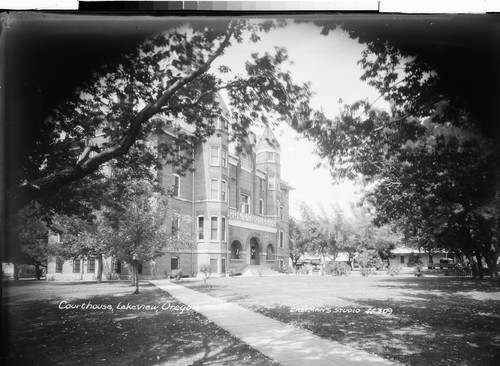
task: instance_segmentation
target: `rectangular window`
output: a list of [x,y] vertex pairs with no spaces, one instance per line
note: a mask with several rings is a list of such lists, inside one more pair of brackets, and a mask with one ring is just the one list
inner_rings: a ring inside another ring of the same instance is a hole
[[261,199],[259,199],[259,213],[260,215],[264,215],[264,201],[261,197]]
[[113,268],[113,272],[116,273],[121,273],[121,262],[119,260],[115,259],[114,261]]
[[265,159],[269,162],[274,162],[275,160],[275,153],[271,152],[267,152],[267,159]]
[[198,218],[198,240],[203,240],[204,238],[204,218],[205,217],[201,216],[199,217]]
[[218,200],[219,198],[219,180],[217,179],[211,179],[211,191],[210,198],[213,200]]
[[73,273],[78,273],[80,272],[81,264],[81,260],[79,259],[77,260],[73,260]]
[[214,241],[218,240],[218,217],[211,217],[211,240]]
[[56,261],[56,273],[62,273],[63,271],[63,265],[64,261],[60,258],[57,258]]
[[401,264],[404,264],[404,256],[400,256],[400,260]]
[[180,177],[177,175],[173,175],[174,180],[173,191],[173,197],[180,197]]
[[275,177],[269,177],[268,180],[268,189],[270,190],[274,190],[275,188]]
[[218,267],[217,269],[218,265],[218,259],[216,258],[210,258],[210,267],[212,268],[212,272],[213,272],[217,273]]
[[172,236],[179,238],[179,218],[177,217],[172,220],[172,230],[171,232]]
[[283,230],[280,230],[279,245],[282,248],[284,248],[284,234]]
[[227,182],[223,180],[221,184],[221,199],[222,201],[226,201],[227,199]]
[[211,147],[210,164],[210,165],[215,166],[219,166],[219,148],[217,147]]
[[87,272],[90,273],[94,273],[95,271],[95,262],[96,264],[95,258],[89,258],[87,264]]
[[250,196],[243,194],[241,194],[240,197],[240,211],[244,213],[250,214]]
[[223,149],[222,150],[222,167],[227,168],[227,150]]
[[179,269],[179,258],[177,257],[172,257],[171,260],[171,270]]
[[221,241],[226,241],[226,219],[227,218],[223,217],[221,219]]

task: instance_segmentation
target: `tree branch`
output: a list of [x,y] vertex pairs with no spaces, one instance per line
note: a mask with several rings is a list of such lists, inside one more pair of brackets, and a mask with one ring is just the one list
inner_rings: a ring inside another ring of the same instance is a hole
[[224,50],[229,44],[234,32],[236,24],[232,21],[224,38],[215,51],[209,56],[207,60],[196,69],[173,83],[157,100],[150,103],[137,113],[136,117],[132,121],[128,129],[116,144],[105,149],[93,157],[87,158],[90,151],[85,151],[74,166],[67,167],[31,182],[20,187],[23,194],[22,197],[18,197],[23,204],[39,197],[44,193],[56,190],[61,186],[65,185],[82,178],[94,172],[103,164],[113,159],[121,156],[127,153],[136,140],[141,127],[146,122],[153,116],[159,112],[163,106],[167,104],[169,99],[180,89],[194,80],[208,70],[213,62],[222,54]]

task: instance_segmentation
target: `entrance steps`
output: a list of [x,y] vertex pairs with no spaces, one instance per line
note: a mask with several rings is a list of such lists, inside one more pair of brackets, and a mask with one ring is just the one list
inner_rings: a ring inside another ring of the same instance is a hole
[[245,269],[243,270],[242,275],[243,276],[255,276],[257,277],[262,276],[277,275],[278,273],[279,272],[275,271],[268,267],[263,265],[247,265]]

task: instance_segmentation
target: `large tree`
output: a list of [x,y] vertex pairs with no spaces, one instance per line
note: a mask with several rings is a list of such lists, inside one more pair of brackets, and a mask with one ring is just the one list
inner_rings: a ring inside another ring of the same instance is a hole
[[289,221],[289,256],[292,262],[292,267],[295,268],[299,260],[303,255],[307,253],[309,242],[308,238],[305,234],[305,228],[302,222],[298,219],[292,217]]
[[13,262],[14,266],[14,279],[19,279],[19,265],[24,264],[35,266],[35,278],[39,281],[41,273],[41,267],[47,268],[47,264],[51,251],[51,244],[48,240],[48,226],[46,217],[35,204],[25,206],[14,215],[11,219],[8,226],[11,233],[19,245],[19,254]]
[[[132,280],[136,287],[136,293],[139,293],[138,265],[142,263],[149,263],[169,250],[189,248],[194,239],[194,235],[191,223],[181,219],[172,209],[168,203],[168,197],[157,192],[154,186],[144,180],[133,180],[128,183],[121,192],[122,196],[114,208],[109,208],[103,213],[107,218],[110,227],[107,246],[110,255],[132,266]],[[172,222],[178,219],[179,225],[173,226]],[[183,228],[178,231],[173,227]]]
[[[487,258],[492,279],[498,280],[496,264],[500,250],[498,246],[498,162],[499,153],[495,138],[497,110],[483,103],[498,92],[498,86],[491,88],[497,80],[498,55],[489,51],[485,45],[495,39],[496,35],[481,40],[475,49],[476,54],[469,54],[466,50],[444,42],[442,32],[450,31],[440,22],[435,23],[441,27],[437,42],[425,43],[415,34],[410,40],[395,31],[402,19],[389,21],[364,27],[355,21],[343,25],[350,35],[366,45],[359,62],[363,72],[362,79],[379,91],[381,96],[391,104],[390,111],[375,110],[371,102],[361,101],[343,106],[338,117],[331,119],[318,112],[309,122],[296,127],[317,143],[317,152],[326,160],[334,176],[346,178],[362,177],[371,188],[368,198],[376,209],[375,223],[380,224],[392,223],[404,232],[407,241],[424,248],[445,248],[455,250],[467,248],[467,252]],[[477,67],[473,75],[465,71],[458,77],[449,70],[457,70],[457,64],[466,69],[483,61],[487,63]],[[470,25],[454,18],[454,30],[461,26],[460,33],[470,29]],[[336,24],[321,22],[324,34],[336,28]],[[477,88],[482,81],[490,94],[480,100],[485,91]],[[477,28],[482,31],[492,24],[487,20]],[[452,60],[454,64],[451,68],[444,60]],[[430,35],[426,27],[422,36]],[[477,57],[485,53],[492,57]],[[432,19],[426,24],[432,27]],[[467,60],[474,61],[466,66]],[[411,22],[405,25],[410,29]]]

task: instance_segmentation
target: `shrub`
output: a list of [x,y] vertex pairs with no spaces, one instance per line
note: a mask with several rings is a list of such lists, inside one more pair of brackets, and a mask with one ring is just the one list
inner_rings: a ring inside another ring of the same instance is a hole
[[350,275],[351,268],[350,267],[347,263],[343,262],[334,262],[329,264],[328,264],[325,269],[325,274],[336,276],[346,276]]
[[208,277],[209,279],[212,272],[212,268],[210,265],[206,264],[201,264],[199,268],[200,272],[204,274],[204,284],[206,287],[207,281]]
[[373,273],[372,268],[362,268],[361,271],[361,275],[363,276],[367,276]]
[[412,252],[413,253],[410,253],[408,261],[408,267],[414,267],[421,266],[422,268],[423,263],[421,260],[419,255]]
[[418,265],[416,266],[415,267],[414,272],[414,276],[416,277],[420,277],[424,275],[424,272],[422,270],[423,266],[422,265]]
[[400,265],[390,265],[387,270],[387,274],[391,276],[394,276],[399,275],[400,272],[402,268]]
[[30,265],[25,265],[27,266],[22,266],[19,270],[19,277],[22,278],[34,278],[35,276],[35,267]]
[[288,274],[292,272],[292,270],[289,266],[285,265],[281,267],[276,265],[276,266],[271,267],[271,269],[280,273],[283,273]]
[[295,271],[296,274],[305,275],[309,274],[308,273],[308,272],[307,268],[303,267],[298,267],[300,268],[296,268]]
[[181,279],[183,275],[183,271],[181,269],[177,269],[173,271],[172,270],[171,277],[172,277],[176,279],[176,280],[180,280]]
[[373,249],[366,249],[361,252],[358,255],[356,259],[359,264],[361,268],[374,268],[379,269],[383,268],[383,262],[377,250]]

